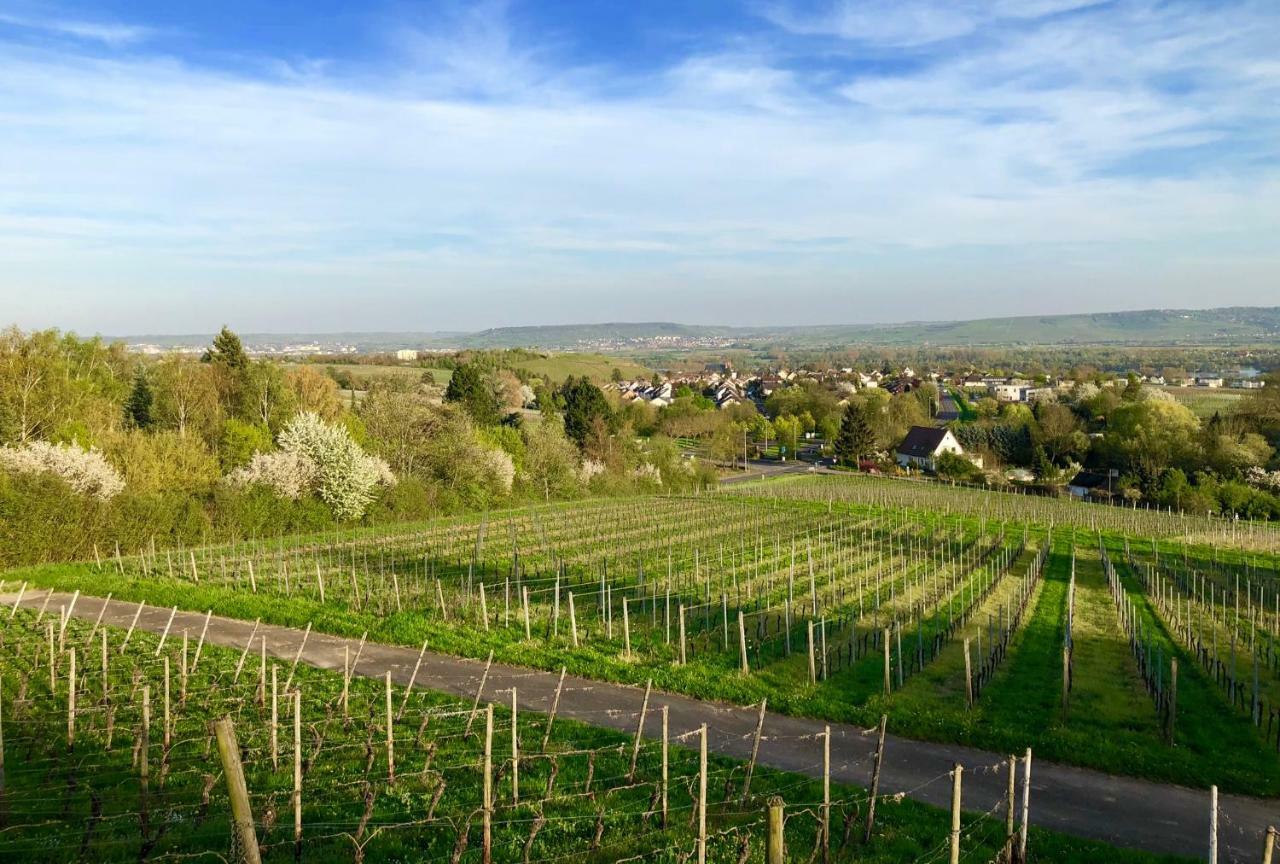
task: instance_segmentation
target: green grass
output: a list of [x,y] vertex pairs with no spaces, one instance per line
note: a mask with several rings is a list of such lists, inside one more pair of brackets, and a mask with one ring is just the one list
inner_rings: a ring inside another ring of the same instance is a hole
[[1246,391],[1215,388],[1191,387],[1164,387],[1159,389],[1173,397],[1177,401],[1187,406],[1200,418],[1205,419],[1216,413],[1227,415],[1235,411]]

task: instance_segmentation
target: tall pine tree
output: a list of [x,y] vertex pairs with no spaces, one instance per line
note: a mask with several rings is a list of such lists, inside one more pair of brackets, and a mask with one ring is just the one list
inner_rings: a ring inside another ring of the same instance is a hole
[[865,409],[858,403],[852,401],[847,404],[835,443],[835,453],[840,463],[851,466],[856,465],[859,459],[874,449],[874,433],[867,419]]

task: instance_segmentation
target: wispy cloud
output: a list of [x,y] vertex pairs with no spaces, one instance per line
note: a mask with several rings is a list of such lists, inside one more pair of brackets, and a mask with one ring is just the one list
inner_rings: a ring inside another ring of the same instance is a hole
[[[391,54],[363,68],[315,61],[299,72],[226,71],[142,50],[80,51],[72,44],[8,44],[0,55],[0,252],[5,306],[32,323],[68,323],[119,331],[146,329],[129,318],[191,328],[219,302],[262,327],[304,305],[313,327],[465,327],[517,321],[660,316],[687,319],[864,320],[1207,303],[1199,287],[1216,272],[1214,302],[1259,302],[1274,295],[1280,228],[1280,73],[1267,40],[1280,11],[1242,2],[1203,17],[1192,6],[1010,2],[990,7],[912,3],[886,10],[874,39],[898,44],[919,26],[912,63],[900,66],[866,56],[867,28],[810,34],[798,25],[705,41],[653,73],[575,61],[568,35],[542,39],[505,3],[463,8],[433,20],[396,19]],[[970,37],[943,37],[956,8],[967,17]]]
[[0,12],[0,29],[6,28],[105,44],[112,47],[121,47],[141,42],[151,37],[154,32],[151,28],[136,25],[110,22],[100,22],[55,16],[30,16]]

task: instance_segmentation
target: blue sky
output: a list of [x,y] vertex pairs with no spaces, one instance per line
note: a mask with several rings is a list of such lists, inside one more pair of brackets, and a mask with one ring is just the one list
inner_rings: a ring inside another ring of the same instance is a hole
[[1157,307],[1280,304],[1280,3],[1051,0],[747,0],[743,2],[333,2],[0,2],[0,320],[105,333],[204,332],[224,322],[246,331],[468,329],[511,324],[630,320],[742,324],[889,321]]

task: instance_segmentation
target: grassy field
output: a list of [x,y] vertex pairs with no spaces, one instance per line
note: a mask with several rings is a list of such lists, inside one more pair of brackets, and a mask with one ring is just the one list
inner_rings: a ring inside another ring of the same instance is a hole
[[[779,795],[788,807],[786,842],[794,861],[817,853],[823,787],[815,780],[762,768],[755,771],[749,799],[742,799],[743,763],[711,756],[702,782],[695,738],[672,740],[664,768],[664,745],[650,739],[632,756],[631,737],[560,718],[548,734],[545,715],[496,707],[491,716],[458,699],[266,659],[212,646],[95,626],[70,618],[64,629],[29,609],[0,621],[0,699],[4,721],[5,784],[0,790],[4,858],[40,862],[218,859],[233,848],[229,795],[211,724],[225,717],[234,725],[256,837],[264,860],[476,861],[480,858],[486,775],[492,784],[490,816],[494,861],[685,861],[698,841],[693,814],[700,781],[707,785],[707,859],[714,862],[763,862],[763,801]],[[945,847],[950,818],[943,811],[891,796],[880,801],[870,843],[860,839],[867,792],[835,783],[830,794],[832,860],[883,862],[921,860]],[[1029,847],[1041,862],[1151,862],[1184,860],[1119,850],[1032,827]],[[1005,838],[1001,818],[967,813],[960,826],[965,857],[991,861]],[[494,743],[486,759],[486,727]]]
[[[866,496],[838,499],[828,483],[749,484],[743,492],[688,498],[656,497],[549,505],[400,527],[134,555],[119,562],[46,567],[4,574],[5,579],[229,615],[411,646],[427,641],[436,650],[569,672],[746,704],[766,698],[776,711],[870,725],[884,711],[898,734],[1014,752],[1031,745],[1046,758],[1162,780],[1272,795],[1280,791],[1280,767],[1269,729],[1252,728],[1196,663],[1184,663],[1185,698],[1194,699],[1199,739],[1233,741],[1229,754],[1207,746],[1168,747],[1155,708],[1144,690],[1107,589],[1093,533],[1057,523],[1041,578],[1033,578],[1032,562],[1048,536],[1035,498],[1001,496],[1031,507],[1020,522],[989,493],[982,508],[967,509],[974,493],[938,485],[876,484],[833,478]],[[1073,546],[1077,557],[1076,670],[1071,709],[1064,722],[1059,702],[1065,602]],[[999,637],[1009,645],[972,708],[965,707],[961,642],[968,637],[981,657]],[[1274,554],[1197,544],[1193,554],[1245,562],[1259,572],[1276,570]],[[1211,532],[1210,527],[1181,522],[1185,534],[1163,533],[1168,548]],[[883,633],[891,629],[892,687],[883,693]],[[1104,526],[1117,544],[1134,513],[1091,508],[1124,521]],[[928,509],[910,509],[886,490],[930,497]],[[1020,597],[1029,597],[1024,617],[1013,621],[1007,614]],[[764,494],[790,488],[792,498]],[[809,675],[811,631],[815,674]]]
[[1238,408],[1242,399],[1246,395],[1245,391],[1213,388],[1193,387],[1165,387],[1159,388],[1192,410],[1199,418],[1206,419],[1217,413],[1228,415]]

